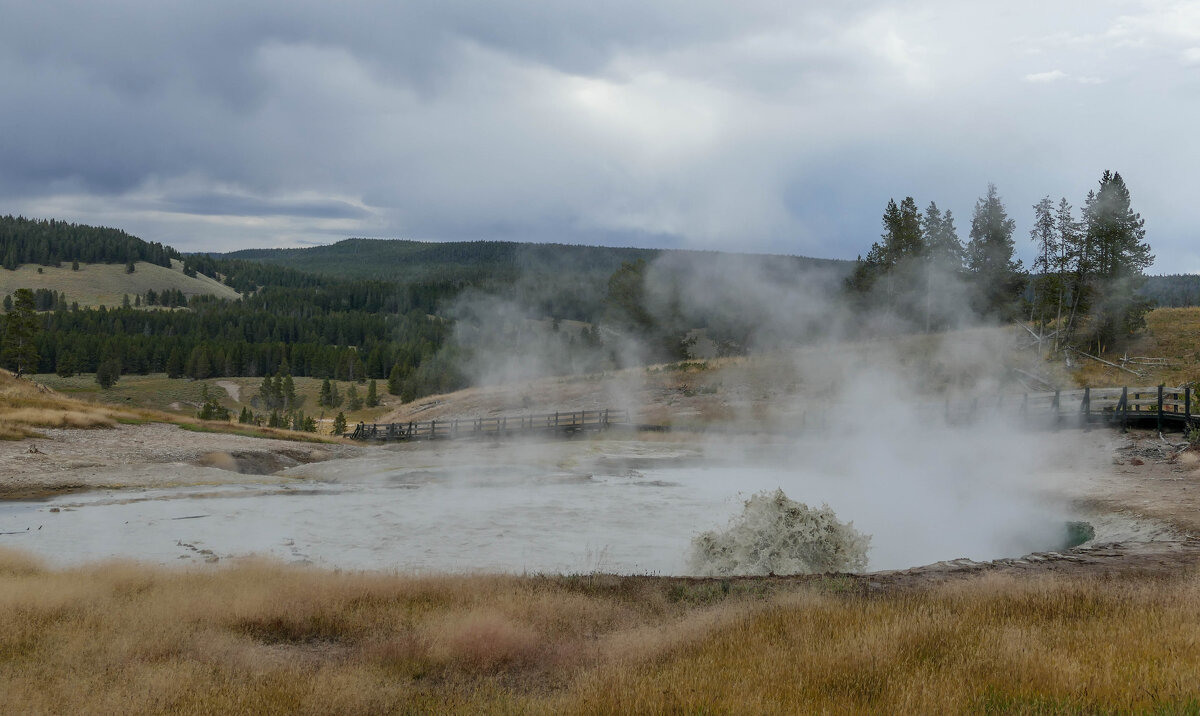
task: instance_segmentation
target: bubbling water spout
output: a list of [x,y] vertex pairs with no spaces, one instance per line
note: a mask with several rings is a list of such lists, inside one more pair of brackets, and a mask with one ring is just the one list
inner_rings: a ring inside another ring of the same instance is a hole
[[702,532],[693,539],[689,557],[689,569],[698,576],[716,576],[819,573],[864,570],[871,537],[854,530],[852,522],[842,523],[827,505],[817,509],[789,499],[781,489],[756,493],[746,500],[743,512],[731,520],[727,530]]

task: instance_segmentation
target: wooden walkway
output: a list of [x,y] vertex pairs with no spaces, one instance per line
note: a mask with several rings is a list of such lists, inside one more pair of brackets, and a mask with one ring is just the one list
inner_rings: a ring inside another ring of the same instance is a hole
[[535,415],[524,415],[484,418],[419,421],[403,423],[369,424],[359,423],[348,437],[358,440],[387,441],[402,441],[481,437],[501,437],[514,435],[543,433],[568,435],[577,433],[602,431],[616,425],[629,426],[629,414],[626,410],[605,409],[591,411],[559,412]]
[[1031,418],[1048,418],[1057,424],[1088,426],[1094,424],[1107,424],[1125,429],[1130,426],[1154,427],[1160,432],[1170,429],[1187,430],[1200,426],[1200,417],[1193,413],[1192,388],[1174,389],[1159,385],[1149,387],[1093,388],[1023,395],[1018,408],[1020,416]]
[[[1159,431],[1200,429],[1200,416],[1193,413],[1192,388],[1170,389],[1161,386],[1089,389],[1026,394],[999,394],[992,398],[979,398],[967,401],[946,401],[941,407],[931,403],[921,412],[932,418],[940,410],[946,425],[969,425],[990,417],[1011,418],[1036,429],[1106,425],[1123,429],[1131,426],[1155,428]],[[365,441],[402,441],[515,436],[536,434],[561,435],[603,431],[615,426],[633,429],[669,430],[670,427],[635,425],[626,410],[606,409],[591,411],[558,412],[545,414],[378,424],[359,423],[347,437]],[[828,406],[812,414],[767,428],[784,433],[799,433],[829,427],[829,412],[839,410],[838,406]]]

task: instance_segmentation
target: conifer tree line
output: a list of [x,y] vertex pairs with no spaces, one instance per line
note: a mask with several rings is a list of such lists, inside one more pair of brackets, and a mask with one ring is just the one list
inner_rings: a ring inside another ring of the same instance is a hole
[[1146,279],[1142,273],[1154,260],[1145,238],[1144,220],[1131,207],[1131,195],[1119,173],[1105,170],[1096,189],[1088,193],[1078,214],[1066,198],[1045,197],[1035,205],[1031,239],[1038,250],[1029,273],[1015,257],[1014,221],[1010,216],[994,184],[975,203],[966,244],[960,240],[952,213],[931,202],[922,213],[912,197],[889,202],[884,212],[881,240],[873,244],[865,258],[860,257],[846,287],[860,308],[882,310],[931,331],[962,319],[958,306],[970,305],[972,316],[996,320],[1029,319],[1044,331],[1052,331],[1058,347],[1083,343],[1100,351],[1144,327],[1144,316],[1153,303],[1138,293]]
[[45,266],[58,266],[65,262],[106,263],[123,263],[142,261],[169,267],[171,259],[182,259],[180,252],[156,242],[147,242],[117,229],[88,226],[54,220],[34,220],[9,215],[0,217],[0,258],[5,269],[12,270],[23,264],[35,264]]

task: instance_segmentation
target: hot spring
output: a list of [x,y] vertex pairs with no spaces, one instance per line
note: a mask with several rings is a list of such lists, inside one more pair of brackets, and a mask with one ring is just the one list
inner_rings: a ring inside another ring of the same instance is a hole
[[[121,557],[164,564],[213,561],[255,554],[327,567],[432,572],[687,574],[741,573],[737,567],[710,568],[696,561],[696,540],[736,526],[754,496],[782,490],[786,497],[828,516],[804,524],[814,537],[861,550],[836,568],[875,570],[902,568],[961,557],[984,560],[1062,548],[1065,522],[1080,518],[1063,503],[1033,488],[1038,480],[997,484],[982,480],[905,480],[894,472],[865,479],[850,459],[791,461],[777,448],[744,447],[717,456],[695,445],[611,440],[583,440],[533,444],[441,444],[379,449],[365,457],[306,465],[282,472],[280,481],[164,489],[95,491],[0,504],[0,545],[34,552],[59,565]],[[747,528],[742,541],[777,539],[769,528]],[[833,524],[852,524],[853,533],[830,535]],[[811,570],[822,571],[831,564],[817,559]],[[764,572],[747,566],[741,572]]]

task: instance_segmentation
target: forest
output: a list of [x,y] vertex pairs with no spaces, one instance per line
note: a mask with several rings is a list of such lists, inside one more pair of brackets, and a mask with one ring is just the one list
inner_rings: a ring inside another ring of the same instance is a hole
[[[353,239],[315,248],[186,255],[113,229],[10,216],[0,218],[0,253],[6,265],[84,263],[182,262],[184,274],[215,277],[241,294],[238,300],[186,295],[171,287],[127,295],[120,306],[81,310],[64,290],[20,290],[6,298],[1,363],[15,371],[68,374],[101,372],[115,381],[122,374],[164,373],[179,378],[291,375],[359,381],[380,380],[405,400],[464,387],[473,379],[465,366],[496,345],[460,340],[456,325],[499,334],[508,342],[531,342],[563,357],[552,370],[567,372],[687,358],[700,330],[723,356],[770,344],[755,328],[779,319],[760,294],[767,285],[787,295],[843,296],[854,312],[880,313],[904,330],[935,331],[968,320],[1023,320],[1055,334],[1057,343],[1093,344],[1100,351],[1137,331],[1148,308],[1200,303],[1200,277],[1191,275],[1146,277],[1141,274],[1152,261],[1141,216],[1132,211],[1130,193],[1119,174],[1106,171],[1077,214],[1066,198],[1038,202],[1030,237],[1038,253],[1029,270],[1015,259],[1015,224],[994,185],[977,202],[963,243],[953,214],[931,202],[922,212],[913,197],[889,201],[882,217],[883,234],[857,262],[702,252],[489,242],[431,243]],[[821,316],[798,311],[783,340],[796,342],[821,333]],[[543,334],[523,326],[530,321],[553,321],[553,331]],[[618,349],[624,336],[642,345],[637,355]],[[562,321],[580,322],[560,331]]]

